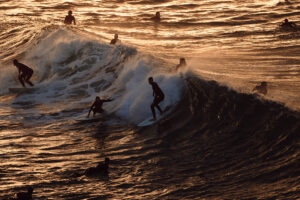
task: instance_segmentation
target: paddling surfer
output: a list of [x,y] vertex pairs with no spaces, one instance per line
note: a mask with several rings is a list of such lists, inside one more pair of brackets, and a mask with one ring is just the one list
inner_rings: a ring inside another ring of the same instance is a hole
[[90,108],[89,112],[87,117],[89,117],[91,111],[93,111],[93,115],[94,117],[96,113],[103,113],[104,111],[102,107],[102,106],[104,102],[108,102],[112,101],[112,99],[108,99],[106,100],[100,99],[100,97],[98,96],[96,97],[94,102]]
[[254,87],[252,91],[257,91],[257,92],[262,94],[265,95],[267,94],[267,82],[263,81],[262,83],[261,81],[261,84]]
[[295,23],[293,22],[291,22],[287,19],[285,19],[280,26],[283,28],[291,28],[289,29],[297,30],[297,27]]
[[186,66],[187,65],[186,62],[185,58],[180,58],[180,62],[179,63],[176,67],[176,70],[178,70],[178,69]]
[[20,82],[23,86],[23,87],[27,87],[25,86],[25,82],[32,86],[34,86],[34,84],[30,81],[30,77],[31,78],[33,74],[33,70],[27,66],[17,61],[19,60],[15,59],[14,58],[13,63],[18,69],[19,73],[18,78]]
[[150,19],[156,22],[160,22],[161,21],[160,12],[156,12],[155,16],[151,17]]
[[156,82],[154,82],[152,77],[149,77],[148,80],[150,85],[152,86],[154,99],[151,105],[151,110],[153,115],[153,119],[150,121],[155,121],[156,119],[155,106],[160,112],[161,115],[163,112],[159,106],[158,104],[162,101],[164,100],[164,94],[161,89]]

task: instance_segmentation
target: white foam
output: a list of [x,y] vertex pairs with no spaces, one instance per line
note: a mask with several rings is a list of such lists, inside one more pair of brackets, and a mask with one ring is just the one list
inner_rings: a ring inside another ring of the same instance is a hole
[[[18,60],[34,69],[34,75],[32,80],[39,90],[33,94],[23,95],[15,99],[15,102],[20,101],[33,101],[36,103],[47,104],[60,102],[64,103],[62,110],[67,108],[72,108],[84,103],[89,106],[96,96],[109,97],[115,98],[113,102],[104,104],[104,108],[110,112],[114,112],[122,118],[134,123],[138,123],[151,116],[150,105],[153,100],[152,89],[148,82],[148,77],[152,75],[165,94],[165,100],[160,104],[162,108],[174,104],[179,100],[183,82],[179,75],[171,72],[166,71],[163,62],[156,60],[152,57],[137,53],[135,49],[127,46],[112,46],[66,29],[60,28],[58,30],[44,33],[42,39],[27,50],[25,56]],[[13,70],[9,69],[2,74],[0,92],[4,89],[4,83],[8,83],[15,86],[19,84],[14,67],[12,64]]]

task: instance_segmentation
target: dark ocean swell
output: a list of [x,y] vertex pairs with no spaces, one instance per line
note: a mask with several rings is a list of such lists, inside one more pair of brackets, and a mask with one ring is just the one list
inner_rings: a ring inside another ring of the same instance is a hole
[[188,77],[185,82],[186,89],[182,99],[173,112],[151,128],[145,128],[141,130],[144,134],[152,135],[156,132],[161,138],[158,143],[163,159],[158,162],[162,171],[157,173],[170,175],[169,179],[162,179],[160,184],[178,183],[181,187],[172,191],[165,196],[177,198],[182,197],[194,199],[200,196],[204,198],[235,199],[296,199],[300,196],[299,189],[299,149],[300,115],[277,103],[260,99],[258,96],[238,93],[213,81],[204,81],[194,77]]

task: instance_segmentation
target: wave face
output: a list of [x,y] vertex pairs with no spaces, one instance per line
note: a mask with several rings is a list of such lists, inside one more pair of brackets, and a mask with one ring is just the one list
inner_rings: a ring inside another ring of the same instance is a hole
[[298,199],[300,194],[297,190],[299,186],[299,149],[300,115],[275,102],[262,100],[252,95],[238,93],[213,81],[207,82],[194,77],[187,77],[185,93],[181,101],[177,106],[174,112],[153,127],[143,130],[143,134],[153,134],[153,129],[161,137],[160,148],[165,149],[165,158],[157,162],[164,166],[159,174],[173,174],[168,180],[164,180],[162,184],[170,182],[181,184],[181,189],[173,188],[171,192],[162,197],[175,199],[179,196],[192,199]]

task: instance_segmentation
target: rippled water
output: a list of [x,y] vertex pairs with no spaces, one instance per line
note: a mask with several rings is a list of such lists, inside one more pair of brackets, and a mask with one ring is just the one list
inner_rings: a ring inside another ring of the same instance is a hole
[[[291,0],[291,5],[277,5],[278,1],[266,0],[221,1],[217,0],[167,0],[149,1],[145,0],[85,1],[0,1],[0,57],[1,61],[0,88],[0,197],[8,199],[28,185],[34,186],[34,199],[295,199],[300,198],[299,171],[300,48],[298,44],[300,39],[300,31],[294,32],[279,30],[278,25],[286,18],[300,25],[300,2]],[[135,125],[150,115],[151,89],[145,80],[150,75],[154,76],[167,95],[162,107],[170,106],[175,109],[169,117],[151,128],[139,128]],[[19,87],[15,68],[11,63],[12,58],[17,58],[35,69],[33,81],[40,89],[34,93],[17,96],[8,92],[8,87]],[[114,115],[95,122],[84,122],[76,120],[84,115],[96,95],[112,96],[116,101],[103,107]],[[96,166],[99,161],[103,161],[106,156],[112,159],[109,177],[91,177],[81,176],[85,169]],[[260,97],[252,97],[252,88],[261,81],[268,81],[268,95]],[[72,10],[78,25],[65,28],[62,22],[68,10]],[[175,72],[174,68],[180,57],[186,57],[188,71]],[[123,45],[116,47],[107,45],[116,32]],[[148,19],[160,10],[162,19],[159,24]],[[213,80],[219,82],[202,82],[198,79]],[[187,79],[191,76],[197,77],[197,81]],[[220,85],[233,88],[235,92]]]

